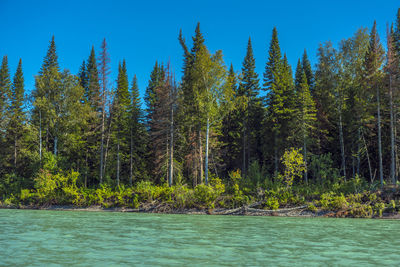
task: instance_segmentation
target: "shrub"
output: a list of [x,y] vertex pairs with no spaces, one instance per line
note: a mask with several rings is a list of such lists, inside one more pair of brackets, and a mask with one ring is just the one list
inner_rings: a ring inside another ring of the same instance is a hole
[[305,170],[305,166],[303,156],[300,152],[300,149],[292,148],[290,150],[286,150],[284,154],[281,159],[282,163],[284,167],[284,181],[288,189],[292,186],[293,182],[296,178],[301,178],[302,174]]

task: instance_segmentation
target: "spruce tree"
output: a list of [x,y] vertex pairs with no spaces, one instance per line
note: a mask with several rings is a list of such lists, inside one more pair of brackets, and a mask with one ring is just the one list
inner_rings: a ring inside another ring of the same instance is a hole
[[87,78],[86,97],[88,102],[97,113],[101,107],[100,100],[101,102],[100,95],[99,73],[98,71],[96,57],[94,48],[92,45],[92,49],[89,57],[87,61],[87,67],[86,65],[87,74]]
[[300,134],[303,140],[303,151],[305,166],[304,178],[306,183],[308,183],[307,156],[307,151],[308,147],[309,139],[312,130],[315,126],[316,116],[316,111],[315,104],[311,96],[310,89],[307,82],[307,77],[304,71],[303,71],[297,93],[297,99],[299,115],[299,122],[301,129]]
[[262,119],[261,102],[258,96],[260,90],[258,74],[255,71],[255,61],[252,47],[251,38],[249,37],[246,54],[242,66],[242,71],[237,92],[238,97],[246,97],[246,103],[242,112],[242,155],[241,160],[242,170],[242,174],[245,175],[250,164],[250,161],[255,159],[259,161],[258,152],[259,147],[258,145],[259,141],[258,138]]
[[[266,133],[265,139],[268,139],[268,135],[272,134],[273,150],[274,172],[278,173],[278,161],[284,147],[288,145],[288,139],[291,135],[291,123],[293,123],[294,109],[294,101],[295,97],[293,80],[291,67],[289,65],[286,57],[282,58],[281,56],[281,52],[276,28],[273,28],[272,37],[269,48],[269,55],[264,74],[264,89],[267,93],[265,103],[267,107],[267,112],[268,116],[265,123],[269,124],[270,133]],[[268,154],[263,157],[268,160]],[[267,154],[267,150],[263,153]]]
[[364,64],[365,80],[367,84],[368,89],[371,90],[371,95],[375,91],[377,114],[377,123],[378,153],[379,171],[379,175],[382,188],[383,186],[383,173],[382,150],[381,117],[381,94],[382,72],[381,67],[383,63],[384,57],[384,51],[377,32],[376,26],[376,22],[375,20],[373,26],[371,30],[368,49],[365,55],[365,59]]
[[7,122],[7,112],[9,105],[8,101],[10,93],[11,87],[10,72],[9,74],[8,60],[7,56],[3,56],[2,63],[0,69],[0,136],[1,134],[0,139],[4,132]]
[[43,73],[53,68],[55,68],[57,72],[58,71],[60,70],[59,68],[57,52],[56,53],[56,48],[54,35],[53,35],[46,55],[43,61],[41,69],[40,68],[39,75],[45,74]]
[[146,151],[147,135],[143,120],[143,111],[142,113],[136,74],[135,74],[131,84],[130,99],[130,105],[129,109],[130,115],[130,120],[129,124],[130,128],[130,140],[129,173],[129,185],[132,186],[134,178],[142,178],[146,177],[147,172],[146,167]]
[[309,87],[312,92],[314,88],[314,86],[315,80],[313,71],[312,70],[311,64],[308,58],[306,50],[304,50],[303,56],[301,61],[302,65],[302,67],[305,73],[307,78],[307,82]]
[[23,108],[24,98],[24,80],[22,68],[22,60],[20,59],[16,72],[14,76],[12,88],[10,96],[10,119],[9,124],[7,130],[7,135],[9,144],[13,144],[12,155],[14,171],[15,173],[17,170],[17,162],[19,150],[21,149],[21,140],[24,134],[24,130],[25,112]]

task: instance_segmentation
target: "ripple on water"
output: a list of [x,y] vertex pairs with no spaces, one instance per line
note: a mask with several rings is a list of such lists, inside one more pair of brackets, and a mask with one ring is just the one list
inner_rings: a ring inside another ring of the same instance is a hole
[[121,265],[227,265],[292,265],[296,266],[313,265],[396,265],[400,262],[400,254],[398,250],[400,243],[400,222],[392,220],[374,220],[305,218],[210,216],[198,215],[169,215],[128,213],[12,210],[0,210],[0,265],[19,266],[30,265],[43,266],[94,265],[98,266]]

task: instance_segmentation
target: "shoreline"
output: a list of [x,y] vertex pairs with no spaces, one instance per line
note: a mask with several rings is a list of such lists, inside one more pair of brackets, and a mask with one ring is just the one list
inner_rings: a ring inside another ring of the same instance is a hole
[[[253,216],[259,217],[260,216],[287,217],[320,218],[354,218],[356,217],[341,216],[340,212],[319,210],[315,212],[307,210],[307,206],[302,206],[290,208],[274,210],[263,210],[250,208],[249,206],[245,206],[234,209],[187,209],[161,210],[155,206],[147,209],[141,208],[116,207],[106,208],[99,205],[95,205],[86,207],[80,207],[69,205],[60,205],[38,206],[24,206],[0,205],[0,209],[40,210],[61,211],[75,211],[98,212],[120,212],[143,213],[166,214],[200,215],[208,215]],[[400,213],[383,213],[382,217],[376,216],[371,217],[370,219],[393,219],[400,220]]]

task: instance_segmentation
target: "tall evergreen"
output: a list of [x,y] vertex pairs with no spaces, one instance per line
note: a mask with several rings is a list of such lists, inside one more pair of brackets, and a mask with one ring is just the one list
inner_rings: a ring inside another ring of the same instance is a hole
[[11,83],[9,69],[8,64],[8,60],[7,56],[3,56],[2,63],[0,69],[0,139],[2,135],[3,136],[7,121],[7,110],[9,105],[8,101],[11,89]]
[[9,144],[12,144],[13,147],[12,152],[12,156],[13,162],[14,172],[17,171],[17,165],[19,150],[23,149],[22,148],[21,139],[23,138],[24,132],[25,112],[23,107],[24,101],[24,80],[22,68],[22,60],[20,59],[16,72],[14,76],[12,88],[10,96],[10,119],[9,124],[7,128],[7,136]]
[[297,97],[297,102],[299,117],[298,121],[300,125],[301,130],[299,134],[301,137],[303,145],[303,151],[305,166],[305,170],[304,174],[305,182],[308,183],[307,157],[308,145],[310,141],[311,131],[315,126],[316,116],[316,110],[314,101],[311,96],[310,88],[307,82],[307,77],[304,70],[301,75],[301,81],[298,88],[297,93],[296,91]]
[[87,61],[87,67],[86,65],[87,75],[87,79],[86,96],[87,100],[95,111],[99,111],[101,105],[100,104],[101,99],[100,98],[100,92],[99,73],[97,68],[97,64],[95,52],[94,48],[92,45],[92,49],[89,57]]
[[[272,156],[274,164],[274,170],[276,174],[278,171],[278,162],[283,149],[287,144],[288,139],[291,135],[290,132],[292,128],[291,123],[293,122],[294,106],[294,98],[295,100],[292,72],[285,56],[282,60],[277,31],[275,27],[272,32],[272,37],[269,48],[269,55],[264,74],[264,89],[267,93],[266,98],[267,113],[266,124],[269,125],[270,132],[266,134],[272,135],[273,151]],[[264,159],[270,160],[269,153],[266,149]],[[268,140],[268,135],[264,138]]]
[[304,50],[304,51],[301,62],[302,63],[302,67],[306,75],[307,79],[307,83],[311,91],[313,91],[314,87],[315,80],[313,71],[311,65],[311,64],[308,58],[306,50]]
[[39,72],[39,75],[41,75],[46,71],[50,70],[51,68],[55,68],[57,72],[58,71],[60,70],[59,68],[57,52],[56,51],[55,39],[54,35],[53,35],[46,55],[43,61],[42,66]]
[[145,178],[147,173],[146,164],[147,159],[146,154],[147,133],[144,124],[143,113],[141,109],[141,104],[139,94],[139,90],[137,82],[137,78],[135,74],[131,84],[130,97],[130,108],[129,106],[130,120],[129,124],[130,130],[130,139],[129,172],[129,185],[133,185],[133,180],[139,178]]
[[381,67],[383,63],[384,57],[384,51],[377,32],[376,26],[376,22],[375,20],[373,26],[371,30],[368,49],[365,56],[364,68],[365,74],[365,80],[367,84],[368,89],[371,90],[371,95],[375,91],[376,100],[377,116],[377,135],[379,171],[380,182],[382,187],[384,182],[383,179],[382,139],[381,112],[381,103],[382,72]]

